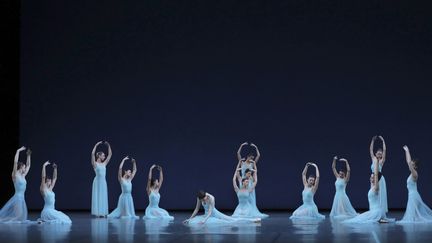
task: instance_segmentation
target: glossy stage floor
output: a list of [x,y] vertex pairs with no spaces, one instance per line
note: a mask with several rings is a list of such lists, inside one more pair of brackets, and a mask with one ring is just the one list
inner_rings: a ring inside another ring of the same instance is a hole
[[[0,224],[0,242],[300,242],[304,241],[311,242],[432,242],[432,224],[420,224],[400,225],[393,223],[381,224],[347,225],[332,221],[328,217],[328,211],[326,219],[320,222],[292,222],[289,218],[290,212],[267,212],[271,216],[259,224],[247,225],[235,225],[190,227],[182,224],[182,220],[186,219],[190,213],[183,212],[173,213],[175,220],[170,222],[151,220],[110,220],[102,218],[93,218],[88,213],[80,212],[68,212],[74,224],[70,225],[40,224]],[[397,219],[402,218],[403,212],[392,212],[388,215]],[[29,220],[38,218],[38,213],[30,213]]]

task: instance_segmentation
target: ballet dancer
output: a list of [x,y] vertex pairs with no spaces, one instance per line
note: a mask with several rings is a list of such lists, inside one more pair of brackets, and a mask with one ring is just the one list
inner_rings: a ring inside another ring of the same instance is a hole
[[46,177],[46,166],[51,163],[48,161],[43,164],[42,169],[42,175],[41,180],[40,191],[45,203],[42,211],[41,216],[38,220],[38,222],[56,223],[71,224],[72,222],[70,218],[65,214],[55,209],[55,194],[53,190],[57,180],[57,166],[55,163],[52,165],[53,169],[53,174],[52,179]]
[[[92,193],[91,214],[100,217],[105,217],[108,213],[108,194],[106,178],[106,166],[110,161],[112,154],[111,145],[106,141],[99,141],[94,147],[92,151],[91,160],[92,165],[95,172],[95,176],[93,182],[92,189]],[[104,152],[96,152],[97,147],[102,144],[105,144],[108,148],[108,156],[106,157]]]
[[[386,182],[384,177],[382,174],[382,169],[384,164],[386,160],[386,145],[384,140],[382,136],[374,136],[371,141],[370,148],[370,154],[372,162],[371,167],[371,171],[373,174],[374,167],[374,163],[378,163],[379,167],[379,172],[381,176],[379,180],[380,185],[379,186],[380,190],[379,191],[380,205],[385,213],[389,212],[388,211],[387,196]],[[380,147],[374,154],[374,144],[376,139],[378,139],[379,138],[382,142],[382,150]]]
[[338,159],[336,155],[333,159],[332,168],[334,174],[336,178],[335,186],[336,190],[330,214],[330,217],[337,218],[348,218],[356,216],[357,214],[350,201],[346,193],[346,187],[348,182],[350,178],[350,166],[347,160],[342,158],[338,161],[345,162],[346,170],[347,171],[341,170],[338,172],[336,169],[336,162]]
[[31,164],[31,150],[27,149],[26,154],[27,156],[26,163],[19,162],[19,158],[20,152],[25,151],[26,149],[24,146],[17,150],[14,158],[14,162],[12,174],[12,179],[14,184],[15,192],[14,196],[6,203],[0,211],[0,223],[23,223],[28,222],[27,218],[28,214],[27,208],[25,200],[25,192],[27,183],[25,178],[29,171]]
[[[259,218],[254,219],[250,218],[236,218],[228,216],[218,211],[215,206],[215,198],[210,194],[201,190],[197,194],[196,206],[192,214],[189,219],[182,222],[185,224],[195,225],[210,224],[221,224],[244,223],[258,223],[262,220]],[[196,216],[200,208],[201,204],[204,208],[205,212],[204,215]]]
[[[320,176],[318,166],[314,163],[308,162],[305,167],[302,173],[302,177],[304,186],[304,191],[303,189],[302,196],[303,204],[298,208],[294,211],[290,219],[304,219],[308,220],[323,219],[326,217],[319,213],[316,205],[314,201],[314,195],[318,188]],[[315,177],[311,175],[306,179],[306,174],[309,166],[315,167]]]
[[[169,214],[166,210],[159,207],[160,195],[159,191],[162,185],[163,181],[163,171],[161,166],[157,165],[152,165],[149,171],[147,185],[146,189],[149,200],[149,204],[145,211],[145,216],[143,216],[143,219],[155,219],[172,220],[175,218]],[[159,179],[152,178],[152,174],[154,167],[159,171]]]
[[402,219],[397,223],[432,223],[432,211],[423,201],[417,189],[417,185],[418,175],[417,171],[419,162],[416,160],[411,159],[409,148],[405,145],[403,148],[405,152],[406,161],[409,169],[410,170],[410,174],[407,180],[408,200],[405,213]]
[[129,159],[127,155],[121,162],[119,167],[118,174],[118,179],[121,186],[122,194],[119,196],[117,208],[112,211],[107,217],[110,218],[130,218],[135,219],[139,218],[135,215],[135,210],[132,196],[131,191],[132,193],[132,181],[137,171],[135,159],[131,159],[133,166],[133,170],[126,170],[123,175],[123,166],[125,161]]

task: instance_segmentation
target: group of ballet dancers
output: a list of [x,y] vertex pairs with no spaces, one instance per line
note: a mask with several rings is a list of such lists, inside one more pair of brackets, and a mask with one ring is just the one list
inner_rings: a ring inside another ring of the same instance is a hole
[[[225,215],[216,209],[214,196],[207,192],[200,190],[197,194],[196,206],[191,216],[182,223],[192,225],[231,223],[258,223],[269,216],[260,212],[256,205],[256,197],[255,190],[258,180],[258,171],[257,166],[260,156],[259,148],[255,144],[246,142],[241,145],[237,152],[238,163],[232,179],[233,186],[238,198],[238,205],[231,216]],[[333,172],[336,178],[335,186],[336,190],[330,214],[330,218],[337,219],[344,223],[386,223],[396,221],[387,217],[388,210],[386,184],[385,179],[381,172],[386,159],[386,145],[382,136],[373,136],[370,146],[371,165],[370,188],[368,193],[369,211],[358,214],[351,204],[345,190],[350,178],[350,166],[346,159],[334,156],[332,166]],[[132,182],[137,170],[135,158],[124,157],[119,166],[118,173],[118,180],[121,186],[121,193],[119,197],[117,206],[112,212],[108,214],[108,198],[106,176],[106,166],[110,161],[112,154],[111,145],[106,141],[99,141],[94,147],[91,154],[91,162],[95,172],[92,189],[91,214],[97,217],[137,219],[132,196]],[[32,222],[27,219],[28,214],[24,196],[26,188],[26,177],[31,165],[31,150],[21,146],[16,152],[12,174],[12,178],[15,189],[15,194],[4,206],[0,211],[0,223],[19,223]],[[423,201],[417,190],[418,172],[417,174],[418,161],[411,158],[410,152],[407,146],[403,146],[410,174],[407,180],[408,198],[406,210],[403,218],[396,223],[432,223],[432,211]],[[48,161],[43,164],[42,169],[40,191],[45,203],[40,216],[36,221],[40,223],[56,223],[71,224],[71,220],[67,215],[55,209],[55,195],[53,191],[57,178],[57,165]],[[302,175],[304,187],[302,194],[303,204],[294,211],[290,217],[291,220],[323,220],[325,216],[320,214],[314,200],[314,195],[319,187],[320,177],[318,166],[310,162],[305,165]],[[163,182],[163,168],[158,165],[152,165],[149,171],[146,189],[149,200],[143,219],[162,220],[171,220],[175,219],[167,211],[159,207],[160,195],[159,191]],[[249,144],[256,151],[242,158],[242,149]],[[22,151],[26,151],[27,158],[25,163],[19,162],[19,156]],[[52,177],[47,177],[45,168],[50,165],[54,168]],[[129,160],[132,164],[132,170],[123,170],[123,164]],[[96,152],[100,145],[105,145],[108,150],[107,156],[103,151]],[[382,140],[382,147],[374,151],[376,139]],[[335,165],[338,161],[345,164],[344,169],[337,170]],[[307,176],[308,169],[312,167],[316,170],[314,175]],[[197,216],[201,205],[204,209],[204,215]],[[158,179],[152,176],[155,169],[160,173]]]

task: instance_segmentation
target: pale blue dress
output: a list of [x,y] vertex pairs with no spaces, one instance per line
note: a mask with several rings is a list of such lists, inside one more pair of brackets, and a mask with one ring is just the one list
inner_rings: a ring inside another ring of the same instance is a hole
[[95,173],[96,175],[93,181],[92,190],[92,194],[91,213],[92,215],[101,216],[106,216],[108,213],[108,194],[106,178],[106,167],[104,164],[96,162],[95,165]]
[[[384,212],[385,213],[389,212],[388,211],[387,196],[386,182],[384,176],[382,175],[379,181],[379,199],[380,205]],[[372,161],[371,168],[372,174],[374,171],[374,161],[373,163]],[[383,165],[379,164],[379,172],[382,173],[382,166]]]
[[44,196],[43,196],[45,204],[43,209],[41,213],[41,217],[37,220],[49,223],[56,223],[71,224],[72,222],[70,218],[65,214],[55,209],[55,194],[53,191],[49,190],[45,190],[44,192]]
[[110,218],[130,218],[135,219],[139,218],[135,215],[135,210],[132,196],[131,191],[132,193],[132,185],[131,180],[127,180],[122,178],[120,182],[122,192],[120,196],[119,196],[117,208],[112,211],[107,217]]
[[432,223],[432,211],[423,201],[417,189],[417,182],[413,180],[412,176],[410,175],[407,180],[408,196],[408,200],[406,210],[404,215],[402,219],[397,223]]
[[143,219],[156,219],[173,220],[174,218],[175,217],[169,215],[169,214],[166,210],[159,207],[160,197],[160,193],[155,191],[151,191],[149,195],[149,204],[146,209],[145,212],[145,216],[144,214]]
[[24,195],[25,193],[27,183],[25,178],[20,175],[16,175],[14,182],[15,193],[13,197],[6,203],[0,211],[0,223],[24,223],[29,222],[27,219],[28,213]]
[[[254,215],[254,217],[265,218],[269,216],[260,212],[256,205],[256,193],[254,188],[249,194],[249,199],[251,207],[251,215]],[[242,162],[241,165],[241,173],[242,179],[245,178],[245,173],[246,169],[253,170],[253,163],[251,163],[247,164],[246,162]],[[253,185],[253,179],[252,177],[250,181],[249,179],[249,185],[247,186],[252,187]]]
[[333,202],[332,207],[330,214],[330,217],[337,218],[348,218],[356,216],[357,214],[350,201],[346,193],[346,184],[347,186],[346,180],[341,178],[337,178],[335,184],[336,191]]
[[383,218],[383,213],[382,208],[380,204],[380,199],[379,192],[376,192],[371,188],[368,193],[369,211],[363,212],[365,213],[360,214],[353,218],[343,221],[345,223],[376,223],[381,219]]
[[295,210],[290,218],[291,219],[303,219],[310,220],[323,219],[326,217],[325,216],[319,213],[316,205],[314,201],[314,194],[312,190],[312,188],[307,187],[303,189],[302,196],[303,203],[300,207]]
[[253,223],[259,219],[241,218],[237,218],[231,217],[222,213],[218,211],[214,205],[210,205],[207,203],[201,202],[203,203],[201,203],[205,211],[204,215],[195,216],[195,217],[189,220],[189,224],[192,225],[199,225],[201,221],[203,221],[207,216],[210,207],[212,207],[212,211],[211,215],[207,220],[205,223],[206,225],[223,224],[247,223]]

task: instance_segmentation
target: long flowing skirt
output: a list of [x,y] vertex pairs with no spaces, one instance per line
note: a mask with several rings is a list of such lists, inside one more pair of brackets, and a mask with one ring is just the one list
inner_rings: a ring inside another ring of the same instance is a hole
[[108,196],[107,183],[105,178],[96,176],[93,181],[92,190],[92,196],[91,213],[92,215],[101,216],[106,216],[108,213]]
[[333,202],[332,207],[330,214],[330,217],[337,218],[346,218],[355,217],[357,214],[350,201],[346,193],[340,192],[336,192]]
[[30,222],[27,220],[28,214],[28,213],[24,195],[16,194],[4,205],[4,206],[0,211],[0,223],[23,223]]
[[132,195],[129,193],[122,193],[119,197],[117,208],[112,211],[107,217],[110,218],[133,218],[137,219],[138,218],[135,214],[135,212],[133,200]]
[[317,206],[313,203],[314,204],[307,203],[309,204],[304,204],[295,210],[290,218],[291,219],[305,219],[310,220],[323,219],[326,217],[325,216],[319,213],[318,210]]
[[156,206],[148,206],[145,211],[145,216],[144,214],[143,219],[156,219],[173,220],[174,218],[174,217],[169,215],[169,213],[164,209],[160,208]]
[[415,192],[411,192],[409,193],[407,205],[405,213],[403,217],[398,223],[432,223],[432,211],[423,201],[420,195],[416,190]]
[[44,208],[41,213],[41,217],[37,220],[40,221],[41,221],[49,223],[55,223],[70,224],[72,223],[71,219],[67,215],[62,212],[52,208]]

